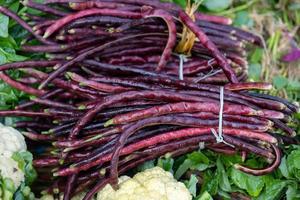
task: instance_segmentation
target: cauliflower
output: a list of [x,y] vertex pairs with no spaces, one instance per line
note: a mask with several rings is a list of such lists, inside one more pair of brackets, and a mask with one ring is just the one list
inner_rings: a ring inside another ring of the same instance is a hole
[[32,154],[26,151],[27,147],[26,146],[25,139],[21,133],[15,129],[11,127],[5,126],[0,123],[0,199],[8,200],[12,199],[15,192],[21,192],[26,200],[29,199],[34,199],[34,195],[26,185],[32,183],[36,176],[36,173],[32,166]]
[[15,188],[18,188],[24,180],[24,172],[23,172],[19,169],[18,164],[16,161],[11,158],[0,156],[0,177],[5,178],[9,178],[13,181]]
[[0,123],[0,155],[3,156],[8,157],[10,158],[15,152],[26,151],[27,147],[26,146],[25,139],[24,137],[20,132],[13,128],[8,126],[5,126]]
[[119,184],[120,188],[116,191],[109,185],[103,188],[97,195],[97,200],[152,200],[191,200],[192,197],[188,190],[183,183],[177,182],[173,177],[171,173],[167,172],[162,169],[158,167],[154,167],[154,168],[146,170],[143,172],[137,174],[132,178],[125,176],[119,177]]
[[[116,191],[109,185],[105,186],[100,192],[98,192],[96,200],[191,200],[192,197],[188,190],[183,183],[176,181],[173,177],[171,173],[165,171],[161,168],[155,166],[154,168],[146,170],[137,174],[132,178],[127,176],[123,176],[119,178],[119,183],[120,189]],[[82,200],[87,192],[82,192],[74,197],[70,200]],[[54,196],[47,194],[40,198],[40,200],[54,200]],[[63,200],[63,192],[59,196],[59,200]]]
[[20,168],[19,170],[18,163],[10,157],[12,157],[12,156],[15,152],[26,151],[27,147],[26,146],[25,139],[21,133],[15,129],[11,127],[7,126],[5,126],[0,123],[0,177],[5,178],[9,178],[13,181],[15,188],[19,187],[22,181],[24,181],[24,172],[22,172]]

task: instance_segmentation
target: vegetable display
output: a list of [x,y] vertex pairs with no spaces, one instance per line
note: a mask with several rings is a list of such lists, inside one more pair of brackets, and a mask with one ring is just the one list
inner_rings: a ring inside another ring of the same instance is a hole
[[[33,162],[39,174],[37,184],[44,183],[38,189],[50,194],[64,193],[64,200],[71,199],[75,194],[88,190],[83,200],[92,199],[96,193],[109,183],[117,190],[118,176],[145,162],[167,154],[175,157],[204,147],[216,152],[230,155],[240,151],[244,157],[253,153],[263,158],[266,162],[263,168],[255,169],[235,163],[234,168],[253,175],[263,175],[271,172],[279,166],[282,157],[279,145],[296,144],[295,131],[287,125],[293,113],[297,112],[298,107],[284,99],[250,90],[269,90],[272,86],[267,83],[242,82],[247,79],[246,45],[263,45],[260,37],[231,26],[231,20],[223,17],[206,15],[195,12],[198,5],[188,5],[185,11],[173,4],[152,0],[126,0],[82,1],[47,0],[42,4],[26,0],[22,3],[28,7],[36,9],[46,15],[40,16],[25,14],[26,22],[7,8],[0,6],[0,12],[12,18],[31,34],[21,48],[22,53],[32,52],[45,54],[45,59],[22,61],[0,65],[0,78],[13,87],[31,95],[31,99],[21,103],[13,110],[0,110],[0,116],[19,116],[31,118],[16,122],[16,128],[24,129],[23,134],[29,139],[35,158]],[[23,79],[15,80],[6,73],[10,70],[20,70],[23,74]],[[220,115],[223,119],[220,126]]]
[[24,136],[20,132],[13,128],[8,126],[5,126],[0,123],[0,187],[0,199],[5,200],[10,200],[14,197],[29,200],[33,200],[34,196],[29,187],[32,183],[36,177],[36,173],[32,166],[32,156],[30,152],[26,151],[27,149]]

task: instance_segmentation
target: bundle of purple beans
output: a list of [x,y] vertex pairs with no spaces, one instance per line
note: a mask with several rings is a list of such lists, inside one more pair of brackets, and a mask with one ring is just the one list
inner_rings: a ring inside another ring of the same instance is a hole
[[[39,173],[39,182],[43,183],[42,189],[49,193],[64,193],[64,199],[69,199],[77,193],[89,189],[85,200],[91,199],[97,191],[109,183],[116,186],[118,176],[146,161],[165,155],[178,156],[199,149],[199,142],[214,152],[226,154],[234,154],[241,152],[244,157],[251,152],[266,159],[266,167],[259,169],[253,169],[237,164],[233,167],[254,175],[263,175],[271,172],[279,166],[281,159],[281,154],[278,143],[287,144],[299,143],[293,137],[296,133],[287,124],[298,107],[284,99],[266,94],[252,92],[251,89],[263,90],[270,89],[271,84],[238,82],[245,79],[247,72],[244,47],[245,43],[261,44],[260,38],[252,34],[230,26],[231,21],[226,18],[195,13],[195,20],[174,4],[164,3],[154,0],[111,0],[81,2],[58,0],[46,0],[44,5],[28,1],[23,5],[45,12],[45,17],[26,14],[28,23],[4,7],[0,7],[0,12],[11,17],[32,34],[22,47],[22,51],[46,53],[45,60],[32,60],[0,65],[0,78],[8,84],[35,97],[18,105],[14,110],[0,110],[0,116],[21,116],[31,118],[16,123],[16,127],[23,129],[35,158],[34,164]],[[191,31],[197,39],[183,67],[183,80],[179,80],[180,73],[178,69],[180,62],[176,46],[180,42],[182,30],[186,28]],[[224,106],[222,112],[222,129],[223,143],[218,142],[212,131],[219,129],[220,105],[220,85],[224,86]],[[14,81],[5,71],[13,69],[23,71],[24,77]],[[29,45],[36,40],[41,43],[35,45]],[[41,154],[40,147],[45,148]],[[211,76],[205,76],[212,71]]]

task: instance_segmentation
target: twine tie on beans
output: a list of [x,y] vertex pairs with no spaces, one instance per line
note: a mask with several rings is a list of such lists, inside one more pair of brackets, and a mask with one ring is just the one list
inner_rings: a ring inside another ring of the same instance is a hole
[[179,67],[179,80],[183,80],[184,78],[183,79],[184,74],[183,70],[184,64],[184,62],[187,62],[187,58],[186,55],[182,54],[179,54],[178,56],[180,60]]
[[234,147],[234,146],[226,142],[223,137],[222,131],[223,115],[224,98],[224,88],[222,85],[220,88],[220,104],[219,119],[218,130],[218,134],[215,129],[211,128],[211,131],[214,136],[215,136],[217,144],[218,143],[223,143],[229,146]]

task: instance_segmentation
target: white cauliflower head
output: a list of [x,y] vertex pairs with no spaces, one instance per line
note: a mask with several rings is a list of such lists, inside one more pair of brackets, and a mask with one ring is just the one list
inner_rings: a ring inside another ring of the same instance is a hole
[[25,179],[24,174],[19,168],[17,162],[11,158],[0,155],[0,177],[5,178],[9,178],[13,181],[15,188],[18,188],[24,180]]
[[132,178],[125,176],[119,178],[119,184],[120,188],[116,191],[109,185],[103,188],[97,195],[97,200],[152,200],[191,200],[192,197],[188,190],[183,183],[179,182],[175,180],[170,172],[167,172],[162,169],[158,167],[154,167],[154,168],[146,170],[137,174]]
[[5,126],[0,123],[0,155],[3,156],[10,158],[13,154],[13,153],[17,152],[26,151],[27,147],[26,146],[25,139],[24,137],[20,132],[13,128],[8,126]]

